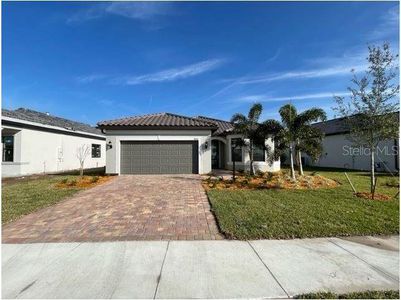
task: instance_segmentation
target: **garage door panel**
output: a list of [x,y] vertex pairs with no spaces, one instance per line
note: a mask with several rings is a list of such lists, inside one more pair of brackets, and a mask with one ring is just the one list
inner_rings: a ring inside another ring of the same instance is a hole
[[120,168],[121,174],[177,174],[198,173],[198,141],[151,141],[128,141],[126,142],[121,142],[121,170]]

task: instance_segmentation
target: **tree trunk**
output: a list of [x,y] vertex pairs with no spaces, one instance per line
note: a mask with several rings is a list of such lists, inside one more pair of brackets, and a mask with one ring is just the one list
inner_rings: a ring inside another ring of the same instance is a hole
[[84,169],[83,171],[84,167],[83,169],[84,166],[82,162],[81,164],[80,171],[80,177],[83,177],[83,175]]
[[291,176],[294,181],[296,180],[294,168],[294,162],[293,151],[293,147],[294,146],[290,145],[290,164],[291,172]]
[[236,179],[235,178],[235,162],[234,155],[234,151],[232,148],[231,155],[233,166],[233,170],[232,179],[234,183]]
[[301,151],[297,151],[298,161],[298,163],[299,175],[303,176],[304,175],[302,163]]
[[374,158],[375,153],[374,148],[371,148],[371,175],[370,173],[371,188],[372,200],[374,196],[375,184],[375,156]]
[[249,153],[250,161],[250,175],[254,175],[253,164],[253,146],[251,140],[250,143],[250,149]]

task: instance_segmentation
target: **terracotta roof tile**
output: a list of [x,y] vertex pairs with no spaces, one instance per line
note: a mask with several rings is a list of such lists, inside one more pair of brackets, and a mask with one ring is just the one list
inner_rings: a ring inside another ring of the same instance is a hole
[[178,115],[170,113],[158,113],[156,114],[151,114],[139,116],[135,116],[112,120],[102,121],[97,124],[99,128],[122,127],[169,127],[192,128],[196,127],[205,128],[209,128],[213,129],[217,128],[216,124],[208,121],[190,117]]

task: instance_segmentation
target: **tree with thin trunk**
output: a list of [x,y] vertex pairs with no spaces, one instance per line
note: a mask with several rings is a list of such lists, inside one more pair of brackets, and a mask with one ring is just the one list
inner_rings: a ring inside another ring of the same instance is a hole
[[285,153],[289,151],[291,178],[296,181],[294,162],[294,154],[297,155],[298,166],[300,175],[303,175],[302,159],[302,152],[307,154],[315,160],[319,157],[322,151],[322,143],[323,133],[318,129],[312,126],[310,123],[326,119],[326,114],[322,109],[314,108],[307,110],[299,114],[294,106],[290,104],[288,104],[281,107],[279,111],[281,118],[281,123],[275,120],[267,120],[261,124],[261,131],[263,136],[273,136],[274,146],[274,151],[268,150],[270,162],[278,159]]
[[[244,144],[248,145],[246,148],[249,154],[250,166],[250,174],[254,176],[253,161],[253,151],[255,146],[256,146],[254,142],[257,138],[259,126],[259,119],[263,109],[262,105],[260,103],[256,103],[250,108],[247,118],[244,114],[237,113],[232,116],[231,121],[234,125],[234,132],[241,134],[241,138]],[[245,139],[249,139],[249,142],[245,143]]]
[[368,46],[369,53],[367,58],[368,64],[368,68],[362,77],[358,78],[354,71],[352,80],[353,86],[348,88],[350,92],[350,98],[335,96],[335,100],[337,105],[334,109],[343,117],[345,118],[347,126],[350,132],[349,138],[355,145],[369,149],[370,157],[370,189],[373,199],[376,184],[375,175],[375,155],[377,154],[379,142],[389,139],[394,139],[399,137],[399,105],[397,97],[399,94],[399,88],[397,74],[398,67],[396,64],[398,60],[398,55],[392,54],[389,43],[385,43],[381,46]]
[[89,155],[90,153],[90,149],[89,145],[85,144],[84,144],[77,148],[76,155],[77,159],[78,158],[80,166],[80,174],[81,178],[83,176],[84,168],[84,163],[86,159]]

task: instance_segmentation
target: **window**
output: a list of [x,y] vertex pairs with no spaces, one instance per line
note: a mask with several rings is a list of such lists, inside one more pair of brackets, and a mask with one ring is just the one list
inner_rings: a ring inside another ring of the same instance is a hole
[[13,156],[14,150],[14,136],[2,136],[3,151],[2,160],[4,162],[13,162],[14,158]]
[[260,146],[258,146],[254,145],[253,150],[253,160],[256,161],[265,161],[265,153],[264,149]]
[[235,139],[231,139],[232,158],[232,161],[241,162],[242,162],[242,147],[238,146],[235,146],[242,140],[239,138],[233,138]]
[[100,158],[101,156],[101,145],[99,144],[92,144],[92,158]]

